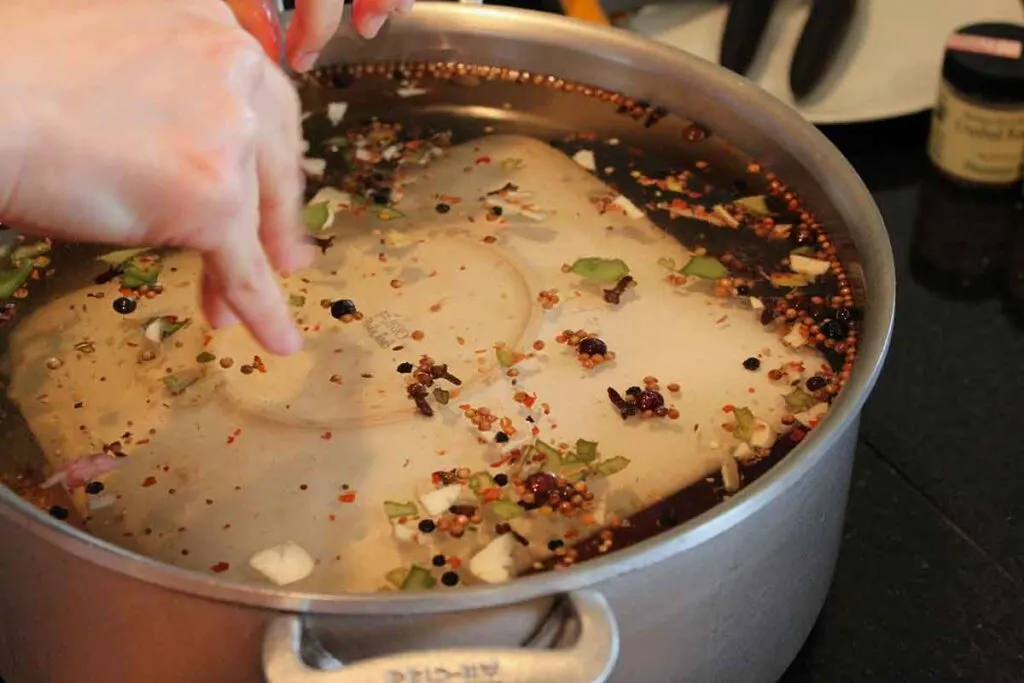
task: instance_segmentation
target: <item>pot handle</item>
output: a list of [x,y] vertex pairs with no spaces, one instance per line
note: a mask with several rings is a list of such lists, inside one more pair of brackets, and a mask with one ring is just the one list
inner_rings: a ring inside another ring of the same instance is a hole
[[[575,618],[578,636],[572,646],[555,649],[507,649],[467,648],[408,652],[344,664],[315,645],[311,647],[303,642],[304,630],[302,616],[291,614],[274,617],[268,625],[263,644],[263,667],[266,683],[423,683],[472,681],[499,683],[603,683],[608,680],[618,656],[619,636],[615,619],[605,598],[599,593],[587,590],[570,593],[567,597]],[[310,659],[318,659],[316,668],[306,662]]]

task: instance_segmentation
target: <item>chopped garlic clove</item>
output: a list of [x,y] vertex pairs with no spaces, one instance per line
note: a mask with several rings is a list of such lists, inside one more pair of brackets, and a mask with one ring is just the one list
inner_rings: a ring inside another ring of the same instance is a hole
[[269,580],[277,585],[282,586],[300,581],[312,574],[315,563],[312,557],[302,548],[294,543],[289,542],[280,545],[265,549],[253,555],[249,562],[251,567],[262,574]]
[[580,150],[573,155],[572,160],[583,168],[592,172],[596,170],[596,162],[594,152],[590,150]]
[[343,120],[348,108],[348,104],[344,102],[330,102],[327,107],[327,116],[332,125],[336,126]]
[[791,269],[797,273],[815,276],[819,276],[828,272],[831,267],[831,263],[829,261],[807,257],[799,254],[790,254],[789,259]]
[[808,331],[806,327],[800,324],[793,326],[789,333],[782,338],[782,342],[787,346],[794,349],[799,348],[807,344],[808,340]]
[[623,195],[618,195],[610,204],[619,208],[627,217],[636,219],[644,217],[644,212]]
[[773,447],[776,437],[775,431],[763,420],[757,420],[756,425],[754,429],[749,442],[752,447],[767,449]]

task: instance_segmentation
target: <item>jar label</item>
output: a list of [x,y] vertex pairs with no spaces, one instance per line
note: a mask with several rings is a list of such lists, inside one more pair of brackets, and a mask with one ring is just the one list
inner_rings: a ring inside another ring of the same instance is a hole
[[932,119],[928,150],[932,161],[945,172],[968,181],[986,184],[1012,184],[1021,178],[1024,161],[1024,105],[1008,108],[987,108],[964,98],[943,81],[940,87],[939,97]]

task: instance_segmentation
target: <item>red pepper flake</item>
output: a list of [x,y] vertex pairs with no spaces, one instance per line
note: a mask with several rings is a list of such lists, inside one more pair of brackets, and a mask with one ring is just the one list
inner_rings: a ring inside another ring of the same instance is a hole
[[345,493],[338,497],[338,500],[343,503],[351,503],[355,502],[356,498],[356,492],[350,491]]
[[731,404],[726,404],[722,407],[722,411],[726,413],[731,413],[735,410],[735,406]]
[[806,432],[802,429],[798,428],[794,428],[790,433],[790,437],[793,442],[798,443],[802,441],[806,437]]
[[461,410],[464,411],[468,410],[472,408],[472,404],[461,404],[457,407]]
[[716,324],[720,324],[726,322],[728,319],[728,315],[724,315],[717,320],[716,319]]
[[266,367],[263,360],[258,356],[254,356],[252,364],[255,369],[262,373],[266,373]]
[[492,160],[490,156],[485,155],[477,158],[474,163],[479,165],[480,164],[490,164]]
[[539,427],[535,426],[534,426],[531,431],[531,432],[533,436],[537,436],[541,433]]
[[452,570],[456,570],[460,568],[462,564],[460,557],[453,556],[448,558],[448,564]]
[[205,334],[202,343],[204,347],[209,345],[213,340],[213,336],[209,334]]
[[325,432],[321,434],[321,439],[328,441],[332,439],[333,434],[329,431],[325,431]]
[[135,445],[145,445],[150,443],[150,439],[146,438],[140,440],[135,443]]
[[142,487],[148,488],[149,487],[154,486],[157,482],[156,478],[152,476],[148,476],[142,483]]
[[222,573],[230,569],[229,563],[221,561],[217,563],[210,567],[210,571],[214,573]]
[[753,387],[748,387],[747,392],[748,390],[748,393],[752,394],[756,393],[756,389]]
[[575,538],[579,536],[579,531],[576,529],[569,529],[564,535],[565,539],[570,539]]
[[336,521],[336,515],[334,514],[329,514],[328,517],[329,521],[333,522]]

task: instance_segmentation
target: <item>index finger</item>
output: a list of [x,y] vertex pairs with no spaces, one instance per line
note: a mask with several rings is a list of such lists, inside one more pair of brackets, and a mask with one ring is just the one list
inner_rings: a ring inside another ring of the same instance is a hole
[[298,71],[306,71],[312,67],[322,49],[335,33],[342,19],[343,14],[344,0],[297,0],[295,9],[286,39],[286,55],[289,63]]

